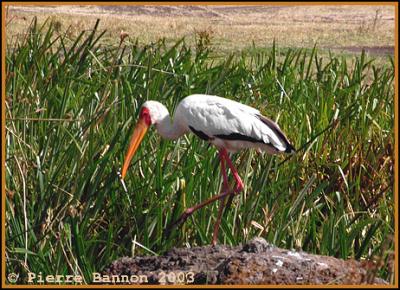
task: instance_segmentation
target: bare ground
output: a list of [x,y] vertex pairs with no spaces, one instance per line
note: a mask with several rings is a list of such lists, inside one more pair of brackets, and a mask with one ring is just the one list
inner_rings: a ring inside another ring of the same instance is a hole
[[101,18],[101,29],[107,29],[111,40],[119,41],[117,37],[122,30],[128,33],[131,38],[138,38],[145,43],[151,42],[163,37],[173,40],[183,37],[195,42],[196,33],[200,31],[207,32],[217,49],[228,51],[249,47],[253,42],[258,47],[270,47],[274,39],[280,47],[311,47],[316,43],[322,48],[352,53],[357,53],[364,49],[368,52],[375,55],[394,54],[395,14],[394,5],[352,5],[302,5],[298,6],[292,5],[181,5],[174,6],[168,5],[103,5],[99,6],[79,5],[52,5],[42,6],[12,5],[7,9],[7,32],[12,35],[21,32],[29,23],[33,16],[37,16],[41,22],[49,17],[54,21],[58,21],[65,30],[70,27],[77,31],[92,28],[96,18]]
[[[220,246],[211,246],[188,248],[174,248],[161,256],[139,256],[131,258],[127,257],[116,260],[101,273],[102,281],[109,284],[232,284],[250,285],[293,284],[307,285],[336,284],[356,285],[377,284],[389,284],[380,278],[375,278],[374,272],[377,268],[373,263],[339,259],[332,257],[316,255],[282,249],[269,244],[263,238],[255,238],[245,245],[236,247]],[[129,282],[123,281],[124,275],[129,278]]]

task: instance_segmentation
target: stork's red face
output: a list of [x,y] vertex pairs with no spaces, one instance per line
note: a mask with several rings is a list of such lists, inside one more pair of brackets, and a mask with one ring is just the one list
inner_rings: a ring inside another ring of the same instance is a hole
[[138,148],[148,129],[152,122],[149,109],[147,107],[143,107],[140,112],[139,119],[137,124],[132,135],[128,150],[125,156],[124,163],[123,165],[121,175],[122,173],[122,178],[123,180],[125,176],[131,160]]

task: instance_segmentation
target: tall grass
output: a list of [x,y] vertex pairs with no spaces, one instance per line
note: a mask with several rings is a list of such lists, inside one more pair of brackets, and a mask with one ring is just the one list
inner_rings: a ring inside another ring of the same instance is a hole
[[188,207],[219,193],[222,186],[216,149],[190,134],[176,141],[164,141],[153,130],[148,134],[134,159],[124,185],[118,176],[140,105],[147,99],[159,100],[172,111],[182,98],[193,93],[217,94],[256,107],[277,121],[299,151],[292,157],[260,155],[250,150],[232,156],[245,183],[244,193],[236,197],[222,222],[219,240],[221,244],[235,245],[259,235],[277,246],[344,258],[371,259],[379,264],[378,276],[393,280],[392,265],[394,242],[393,148],[394,144],[394,62],[390,57],[388,66],[377,67],[366,54],[348,58],[332,55],[320,59],[316,46],[311,50],[281,50],[274,45],[270,50],[251,50],[224,58],[213,58],[213,52],[203,42],[195,48],[188,47],[183,39],[172,46],[166,46],[163,40],[144,46],[128,41],[113,46],[102,42],[102,32],[96,29],[84,31],[75,39],[57,34],[51,24],[40,26],[33,20],[24,39],[16,47],[7,49],[6,104],[6,233],[7,273],[20,273],[20,283],[26,283],[27,271],[46,274],[81,274],[89,284],[94,271],[100,271],[112,261],[120,256],[156,253],[160,254],[173,246],[202,245],[211,243],[212,229],[219,208],[217,203],[200,210],[167,239],[163,235],[164,228]]

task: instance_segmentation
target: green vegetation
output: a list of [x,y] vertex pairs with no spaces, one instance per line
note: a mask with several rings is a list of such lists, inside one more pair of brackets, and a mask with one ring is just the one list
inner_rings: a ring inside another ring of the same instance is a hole
[[163,229],[185,209],[220,192],[221,184],[217,150],[191,134],[176,141],[161,140],[154,130],[149,132],[132,163],[126,179],[126,191],[118,175],[140,106],[147,98],[163,102],[172,111],[182,98],[194,93],[216,94],[259,108],[264,114],[275,119],[299,151],[292,157],[260,155],[253,151],[245,151],[232,156],[246,186],[244,193],[236,197],[222,222],[219,238],[221,244],[235,245],[258,235],[279,247],[300,248],[304,251],[343,258],[372,259],[380,265],[377,275],[388,280],[393,279],[394,221],[393,165],[394,161],[394,60],[390,58],[387,66],[375,66],[373,60],[363,53],[356,57],[319,57],[317,48],[310,50],[285,50],[283,56],[275,44],[270,51],[249,50],[237,55],[214,58],[207,42],[199,38],[197,49],[189,48],[182,39],[173,46],[168,46],[162,41],[143,46],[136,43],[112,47],[101,43],[103,33],[95,29],[83,32],[75,39],[56,34],[53,25],[38,26],[33,20],[24,39],[16,48],[7,48],[6,105],[6,234],[7,273],[20,273],[21,283],[26,283],[27,271],[46,274],[81,274],[89,284],[92,272],[100,271],[116,258],[128,255],[160,253],[174,246],[205,245],[211,242],[213,225],[218,211],[218,202],[197,212],[167,239],[163,238]]

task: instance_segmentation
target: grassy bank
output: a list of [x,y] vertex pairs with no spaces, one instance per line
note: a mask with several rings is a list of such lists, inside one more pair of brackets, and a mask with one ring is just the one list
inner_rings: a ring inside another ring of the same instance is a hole
[[392,270],[394,222],[393,170],[394,154],[394,61],[388,58],[388,66],[378,66],[363,53],[355,57],[319,56],[317,47],[309,50],[280,49],[274,45],[269,51],[255,49],[234,55],[215,58],[205,37],[200,37],[192,48],[186,45],[184,39],[168,46],[161,40],[145,45],[133,41],[110,47],[102,42],[105,33],[97,26],[72,38],[65,34],[58,34],[54,25],[40,27],[34,20],[27,31],[24,41],[7,51],[6,100],[6,206],[7,272],[21,273],[21,283],[29,271],[46,274],[82,274],[89,283],[92,272],[99,271],[114,259],[126,255],[160,253],[174,246],[210,244],[213,224],[218,210],[216,203],[198,212],[166,240],[162,234],[166,225],[177,217],[184,209],[218,193],[221,187],[216,150],[190,134],[177,141],[164,141],[153,131],[146,137],[133,162],[127,176],[125,189],[118,175],[140,105],[149,98],[163,102],[171,112],[181,99],[193,93],[214,94],[233,99],[258,108],[266,115],[277,121],[298,150],[297,154],[290,158],[268,156],[249,151],[234,155],[233,159],[246,186],[243,194],[235,198],[221,225],[220,243],[237,244],[259,235],[278,246],[344,258],[371,259],[382,265],[376,275],[389,280],[393,278]]
[[143,45],[165,38],[169,43],[174,43],[184,36],[187,45],[194,46],[198,33],[207,33],[212,40],[213,48],[224,53],[246,49],[254,42],[257,47],[270,47],[274,40],[279,47],[301,47],[312,48],[316,42],[320,49],[332,49],[339,51],[351,48],[360,53],[362,47],[391,47],[391,53],[394,54],[395,26],[395,5],[281,5],[260,3],[259,5],[132,5],[119,6],[59,5],[48,6],[10,5],[7,11],[7,21],[8,39],[24,33],[32,18],[37,17],[40,24],[50,18],[55,24],[55,29],[60,33],[66,33],[73,39],[83,30],[92,28],[97,18],[101,19],[99,30],[108,29],[101,41],[115,43],[121,30],[127,33],[134,39],[138,38]]

